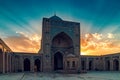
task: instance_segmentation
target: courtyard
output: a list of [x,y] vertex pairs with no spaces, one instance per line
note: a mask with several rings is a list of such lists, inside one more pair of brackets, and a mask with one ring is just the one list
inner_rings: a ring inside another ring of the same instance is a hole
[[0,80],[119,80],[120,78],[120,72],[112,71],[100,71],[102,72],[98,71],[96,72],[90,72],[83,74],[67,74],[53,73],[12,73],[4,74],[0,74]]

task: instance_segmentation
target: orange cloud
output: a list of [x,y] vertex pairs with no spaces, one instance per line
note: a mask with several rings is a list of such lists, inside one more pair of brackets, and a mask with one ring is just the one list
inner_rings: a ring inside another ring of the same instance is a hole
[[13,51],[18,52],[35,52],[35,53],[39,51],[40,47],[40,41],[41,37],[38,35],[37,34],[27,35],[25,33],[21,32],[18,32],[16,33],[20,35],[16,36],[11,36],[4,39],[4,40]]
[[[81,53],[85,55],[101,55],[113,53],[120,52],[120,41],[116,39],[114,38],[116,38],[114,34],[110,33],[109,33],[105,35],[97,33],[91,34],[92,33],[88,33],[81,37]],[[13,51],[18,52],[33,52],[37,53],[41,47],[40,48],[41,44],[41,36],[37,34],[28,34],[21,32],[15,32],[19,35],[17,36],[12,36],[5,38],[4,39],[4,40]]]
[[113,53],[120,52],[119,48],[120,50],[120,41],[115,39],[115,38],[114,34],[110,33],[109,33],[106,35],[96,33],[92,34],[88,33],[90,34],[85,34],[85,37],[81,37],[81,51],[87,55],[101,55]]

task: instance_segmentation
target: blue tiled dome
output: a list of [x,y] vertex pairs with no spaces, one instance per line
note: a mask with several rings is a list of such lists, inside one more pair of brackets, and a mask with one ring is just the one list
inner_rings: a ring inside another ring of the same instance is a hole
[[55,15],[49,18],[51,20],[61,21],[62,19],[59,17]]

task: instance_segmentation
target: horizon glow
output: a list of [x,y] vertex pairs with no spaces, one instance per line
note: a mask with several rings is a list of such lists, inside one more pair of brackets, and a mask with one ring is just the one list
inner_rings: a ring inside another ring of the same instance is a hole
[[41,38],[42,32],[42,18],[45,17],[49,18],[55,14],[60,17],[64,20],[72,21],[76,22],[80,22],[81,32],[81,54],[84,55],[102,55],[107,54],[116,53],[120,52],[119,48],[120,48],[120,21],[120,4],[119,6],[120,1],[118,0],[65,0],[61,1],[57,0],[0,0],[0,38],[2,38],[14,52],[38,52],[40,48],[41,42],[42,36]]

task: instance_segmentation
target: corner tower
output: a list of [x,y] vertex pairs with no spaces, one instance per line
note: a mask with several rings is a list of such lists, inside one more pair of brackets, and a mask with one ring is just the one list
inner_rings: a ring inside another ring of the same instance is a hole
[[55,15],[49,18],[43,18],[42,29],[42,43],[43,59],[43,72],[60,71],[66,72],[71,71],[75,72],[78,71],[79,67],[80,67],[80,63],[78,62],[80,62],[79,58],[80,54],[80,23],[68,21],[65,21],[58,17],[58,16]]

